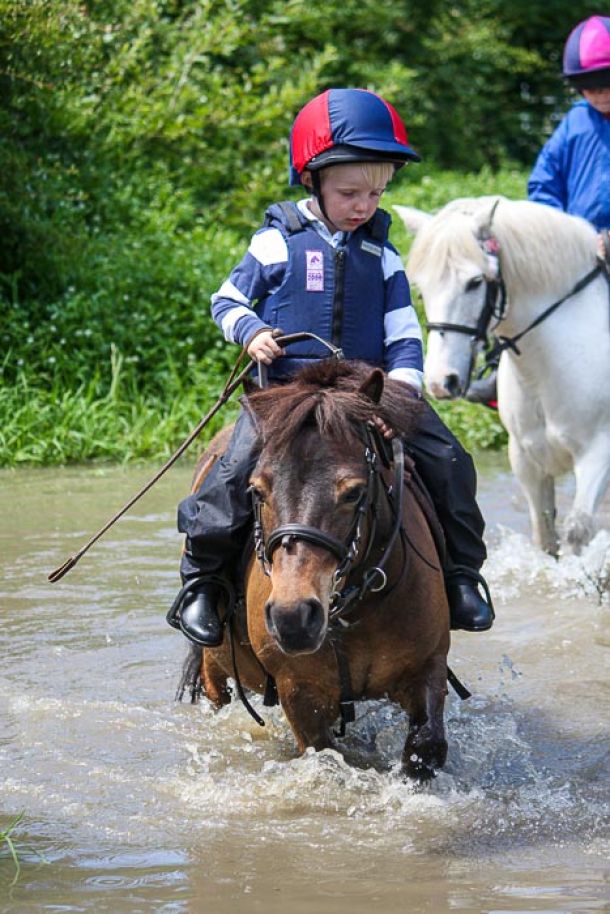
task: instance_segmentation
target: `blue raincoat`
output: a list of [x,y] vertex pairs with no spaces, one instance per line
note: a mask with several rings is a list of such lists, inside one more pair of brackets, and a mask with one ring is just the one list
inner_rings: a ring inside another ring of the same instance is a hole
[[587,101],[579,101],[567,114],[540,152],[528,183],[528,195],[530,200],[549,205],[586,219],[598,229],[610,228],[610,120],[596,110]]

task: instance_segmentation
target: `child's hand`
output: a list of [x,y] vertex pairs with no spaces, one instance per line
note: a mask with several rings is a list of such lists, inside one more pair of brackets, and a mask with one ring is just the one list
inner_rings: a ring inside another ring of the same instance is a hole
[[258,362],[262,362],[267,365],[271,364],[275,358],[284,354],[284,351],[276,342],[272,335],[273,331],[263,331],[255,335],[247,347],[247,352],[250,358]]
[[383,437],[387,440],[391,440],[396,434],[394,429],[386,424],[379,416],[373,416],[373,421],[374,423],[380,431]]

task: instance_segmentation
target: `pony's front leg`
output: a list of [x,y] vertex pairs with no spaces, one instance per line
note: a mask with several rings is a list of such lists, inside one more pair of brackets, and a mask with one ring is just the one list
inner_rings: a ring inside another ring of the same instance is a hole
[[444,728],[444,704],[447,693],[447,673],[446,654],[441,654],[430,659],[419,677],[413,680],[406,697],[398,701],[409,712],[409,730],[403,753],[403,769],[408,776],[420,781],[426,781],[433,777],[437,769],[442,768],[445,762],[448,748]]
[[203,653],[201,682],[203,693],[211,703],[215,709],[219,709],[223,706],[231,703],[231,692],[228,685],[228,679],[226,670],[217,660],[215,655],[217,652],[213,649],[204,649]]
[[610,482],[610,438],[605,435],[599,437],[595,442],[591,443],[586,452],[574,460],[574,470],[576,481],[576,491],[573,504],[564,524],[566,540],[577,555],[590,540],[594,532],[594,514]]
[[197,704],[202,693],[217,709],[231,702],[231,695],[227,682],[227,676],[226,672],[213,656],[216,652],[188,642],[188,654],[185,658],[175,697],[176,701],[182,701],[187,691],[192,704]]
[[555,484],[552,476],[544,473],[540,467],[530,459],[517,443],[512,434],[509,439],[509,456],[512,469],[521,486],[528,505],[533,541],[543,550],[551,555],[557,557],[559,552],[559,540],[556,527]]
[[280,703],[291,727],[297,743],[298,752],[303,753],[309,746],[319,751],[333,746],[331,728],[338,714],[338,695],[336,702],[311,682],[306,685],[287,676],[276,678],[276,682]]

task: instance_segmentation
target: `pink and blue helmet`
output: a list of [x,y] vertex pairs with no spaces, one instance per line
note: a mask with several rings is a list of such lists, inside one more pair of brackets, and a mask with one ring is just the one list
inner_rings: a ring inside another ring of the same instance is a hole
[[410,161],[420,161],[419,155],[410,147],[405,125],[393,106],[375,93],[361,89],[330,89],[316,96],[301,109],[294,121],[290,137],[290,185],[298,185],[304,169],[314,172],[331,165],[371,161],[388,161],[399,167]]
[[592,16],[577,25],[571,32],[565,44],[563,60],[563,74],[578,88],[583,89],[601,87],[610,84],[610,16]]

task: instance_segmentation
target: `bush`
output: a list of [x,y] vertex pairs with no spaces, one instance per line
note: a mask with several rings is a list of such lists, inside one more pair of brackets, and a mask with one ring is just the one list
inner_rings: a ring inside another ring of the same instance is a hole
[[[424,164],[401,171],[387,200],[434,209],[453,197],[499,192],[518,197],[525,194],[525,176],[533,154],[569,101],[557,76],[566,23],[594,12],[589,2],[545,4],[539,0],[507,6],[496,0],[389,4],[360,0],[331,4],[321,0],[75,0],[0,0],[0,341],[0,404],[4,429],[3,464],[160,455],[178,435],[177,425],[217,391],[237,351],[225,345],[209,316],[209,298],[242,253],[267,204],[286,195],[287,139],[293,115],[309,97],[331,85],[362,85],[389,96],[405,115],[413,144],[424,155]],[[496,434],[484,410],[459,412],[460,433],[493,444]],[[393,239],[405,255],[410,241],[397,222]]]

